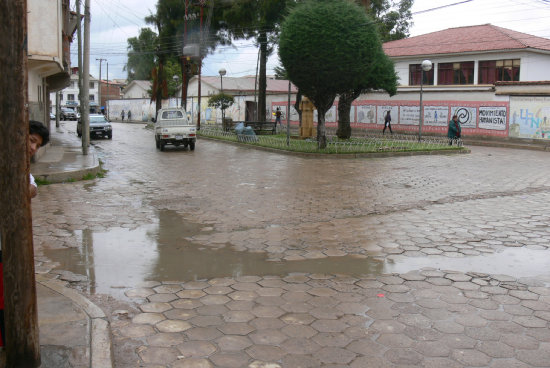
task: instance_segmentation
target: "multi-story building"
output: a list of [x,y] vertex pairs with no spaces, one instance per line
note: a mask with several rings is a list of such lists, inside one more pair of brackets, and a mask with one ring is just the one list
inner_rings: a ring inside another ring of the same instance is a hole
[[[72,67],[71,70],[69,86],[59,91],[59,103],[60,107],[76,108],[79,112],[80,110],[78,80],[78,67]],[[89,104],[91,113],[99,113],[99,84],[97,79],[90,75],[89,86]],[[50,98],[52,102],[51,112],[55,114],[56,109],[55,105],[56,101],[56,93],[51,93]]]
[[70,83],[70,46],[77,22],[77,16],[69,10],[69,0],[27,0],[28,48],[28,85],[29,115],[30,119],[42,121],[49,127],[50,120],[49,115],[50,93],[63,88]]

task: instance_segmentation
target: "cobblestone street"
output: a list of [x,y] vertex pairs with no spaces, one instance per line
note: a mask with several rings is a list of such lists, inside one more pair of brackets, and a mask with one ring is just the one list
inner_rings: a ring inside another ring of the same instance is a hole
[[116,367],[249,367],[253,368],[342,367],[550,367],[550,212],[550,154],[546,152],[471,146],[471,154],[418,156],[363,159],[305,158],[257,150],[200,138],[194,151],[167,148],[166,153],[156,150],[152,132],[140,124],[113,124],[113,140],[92,140],[107,172],[104,179],[40,186],[39,196],[32,201],[37,271],[47,277],[64,279],[93,300],[110,316]]

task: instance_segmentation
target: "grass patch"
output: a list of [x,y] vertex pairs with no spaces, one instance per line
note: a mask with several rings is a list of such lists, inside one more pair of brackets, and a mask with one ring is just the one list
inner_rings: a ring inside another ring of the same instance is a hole
[[419,142],[416,136],[408,135],[395,135],[377,136],[353,137],[345,140],[334,137],[327,138],[327,147],[324,149],[319,149],[316,141],[311,139],[304,140],[291,138],[287,145],[287,139],[286,134],[249,136],[242,136],[238,137],[235,133],[229,132],[225,132],[219,129],[207,128],[209,129],[202,129],[198,132],[200,136],[208,137],[231,142],[236,142],[248,145],[271,148],[294,152],[307,153],[338,154],[351,154],[393,152],[448,151],[454,151],[465,149],[456,145],[449,146],[447,138],[437,137],[425,137]]
[[51,182],[47,180],[37,177],[36,176],[35,181],[37,185],[38,186],[47,185],[51,184]]

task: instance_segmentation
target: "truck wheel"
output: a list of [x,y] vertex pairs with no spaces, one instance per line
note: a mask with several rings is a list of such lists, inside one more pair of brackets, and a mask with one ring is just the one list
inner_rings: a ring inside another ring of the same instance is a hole
[[192,152],[195,148],[195,142],[191,142],[190,144],[189,142],[189,147]]
[[112,137],[112,133],[108,135],[108,139],[110,139],[111,141]]
[[156,137],[155,136],[155,140],[156,148],[159,149],[160,149],[160,143],[158,138]]
[[160,151],[164,151],[165,149],[165,143],[164,141],[160,141]]

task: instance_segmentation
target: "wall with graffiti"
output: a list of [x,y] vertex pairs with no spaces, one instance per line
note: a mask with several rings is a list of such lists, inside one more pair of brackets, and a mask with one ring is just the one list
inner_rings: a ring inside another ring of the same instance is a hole
[[550,97],[522,96],[512,97],[510,99],[510,137],[538,139],[550,139]]
[[[428,100],[423,103],[423,113],[424,117],[422,131],[436,134],[446,134],[449,121],[455,113],[461,125],[463,135],[492,136],[508,137],[508,129],[509,103],[501,101],[477,101],[473,102],[457,101],[446,101]],[[420,107],[418,101],[400,100],[393,101],[373,100],[358,100],[353,103],[350,113],[350,120],[352,128],[375,129],[383,130],[385,113],[389,110],[392,118],[392,126],[395,131],[402,131],[415,132],[419,130],[420,118]],[[327,112],[326,121],[327,127],[336,126],[338,121],[337,100],[334,106]],[[273,110],[279,107],[282,111],[286,111],[287,102],[279,101],[272,104]],[[298,124],[298,115],[291,106],[291,124]],[[315,111],[314,121],[317,121],[317,115]]]

